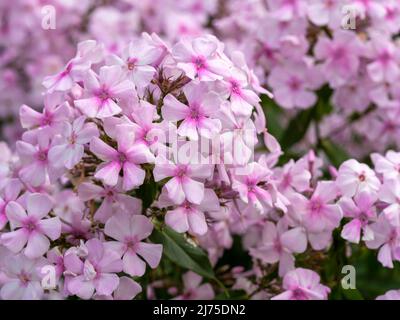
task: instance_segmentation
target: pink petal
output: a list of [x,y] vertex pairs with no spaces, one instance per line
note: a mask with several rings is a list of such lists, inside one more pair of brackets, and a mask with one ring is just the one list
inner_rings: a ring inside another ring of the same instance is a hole
[[161,259],[162,253],[162,245],[160,244],[155,244],[149,243],[141,242],[137,244],[136,249],[137,254],[144,258],[144,259],[150,266],[153,269],[157,267]]
[[35,258],[39,257],[46,253],[50,246],[50,243],[48,239],[42,234],[38,232],[32,232],[29,236],[27,245],[24,252],[27,257],[32,259]]
[[38,219],[39,220],[46,216],[50,211],[52,209],[53,205],[52,201],[50,197],[44,194],[35,193],[30,195],[29,194],[27,201],[27,208],[28,216],[34,217]]

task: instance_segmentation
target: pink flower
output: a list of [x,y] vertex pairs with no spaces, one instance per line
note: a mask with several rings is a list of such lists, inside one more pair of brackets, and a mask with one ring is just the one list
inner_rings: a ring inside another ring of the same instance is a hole
[[75,248],[69,249],[64,256],[64,263],[66,271],[63,273],[66,275],[65,284],[66,288],[72,295],[76,295],[83,299],[88,299],[92,297],[94,293],[101,295],[110,295],[115,291],[119,284],[119,276],[115,273],[122,272],[122,262],[118,253],[108,247],[107,243],[103,243],[97,239],[91,239],[86,242],[87,254],[80,258]]
[[134,86],[132,82],[124,78],[121,67],[116,65],[112,66],[101,66],[99,78],[91,69],[87,72],[84,83],[85,85],[85,91],[88,97],[83,99],[76,100],[74,103],[84,114],[91,118],[106,118],[120,113],[122,109],[116,102],[117,100],[118,103],[129,100],[129,98],[133,97],[134,90]]
[[[196,235],[203,235],[207,233],[208,227],[206,221],[205,213],[207,212],[220,210],[220,206],[218,198],[215,193],[215,192],[210,189],[204,189],[204,197],[201,203],[198,205],[185,201],[180,205],[172,210],[168,210],[165,216],[165,223],[176,231],[181,233],[186,232]],[[167,207],[175,203],[164,193],[160,196],[158,205],[161,207]]]
[[102,180],[106,185],[113,186],[117,185],[120,171],[123,170],[122,186],[124,190],[129,190],[139,186],[143,183],[145,176],[145,171],[138,165],[145,163],[154,162],[154,156],[145,145],[134,142],[134,134],[131,126],[127,125],[119,125],[118,129],[120,133],[117,137],[117,142],[118,146],[117,151],[98,138],[93,138],[90,144],[90,150],[97,156],[104,161],[106,161],[95,174],[95,177]]
[[336,199],[337,195],[334,183],[329,181],[323,181],[318,183],[314,192],[310,199],[306,199],[305,197],[300,197],[296,198],[295,206],[293,209],[297,211],[301,217],[302,222],[308,232],[317,233],[322,232],[327,230],[331,231],[339,226],[342,216],[342,212],[340,206],[336,204],[331,203]]
[[48,160],[48,153],[51,146],[50,135],[48,132],[40,131],[37,136],[37,144],[23,141],[17,141],[16,145],[17,151],[20,157],[23,166],[19,172],[19,176],[24,182],[36,187],[43,185],[46,181],[48,177],[52,183],[54,181],[63,173],[58,169]]
[[277,180],[280,181],[279,186],[280,191],[284,193],[291,193],[296,191],[301,192],[307,191],[310,187],[311,174],[303,165],[300,161],[295,162],[291,160],[281,168],[277,168],[273,174],[277,176]]
[[386,218],[392,225],[396,227],[400,227],[400,179],[391,179],[385,181],[382,186],[379,192],[379,199],[388,206],[382,211]]
[[160,261],[162,253],[162,245],[148,243],[141,241],[151,235],[153,229],[153,225],[147,217],[140,215],[131,215],[123,213],[120,213],[113,216],[106,222],[104,231],[106,235],[118,241],[112,242],[116,251],[123,255],[123,271],[132,276],[141,276],[145,273],[146,265],[142,258],[149,264],[152,269],[156,268]]
[[374,171],[365,164],[360,163],[354,159],[350,159],[342,163],[338,170],[338,174],[336,182],[338,187],[343,196],[352,197],[360,192],[365,191],[376,194],[380,187],[380,181],[376,176]]
[[60,132],[64,121],[68,120],[70,112],[70,108],[68,102],[59,103],[62,101],[61,96],[54,94],[47,94],[44,99],[44,106],[42,114],[26,105],[22,105],[20,108],[19,114],[22,127],[25,129],[34,129],[38,128],[43,129],[43,128],[51,130],[52,135]]
[[201,284],[202,280],[201,276],[191,271],[189,271],[183,275],[184,292],[180,295],[174,298],[177,300],[211,300],[214,298],[215,294],[212,287],[209,283]]
[[204,197],[204,184],[200,181],[203,181],[211,176],[213,167],[209,165],[193,164],[182,164],[178,163],[176,164],[160,156],[156,159],[156,164],[153,172],[155,181],[157,182],[166,178],[173,177],[163,186],[167,191],[169,197],[175,204],[179,205],[183,203],[185,199],[194,204],[200,204]]
[[376,299],[377,300],[400,300],[400,290],[389,290],[383,295],[378,296]]
[[315,25],[320,26],[328,25],[328,23],[330,27],[337,27],[342,17],[342,12],[343,0],[309,0],[310,3],[308,4],[307,9],[308,17]]
[[192,40],[184,39],[174,46],[172,50],[172,55],[177,63],[177,67],[183,70],[187,76],[191,79],[197,78],[201,81],[213,81],[222,79],[221,73],[222,75],[226,69],[226,67],[223,62],[218,56],[219,44],[218,40],[213,36],[209,35],[207,36],[199,37]]
[[400,177],[400,152],[396,152],[389,150],[385,156],[375,153],[371,154],[371,158],[374,164],[375,171],[383,175],[385,179],[392,179],[390,178],[399,179]]
[[209,139],[221,131],[221,123],[219,119],[214,118],[220,107],[221,101],[218,95],[214,92],[208,92],[204,84],[189,84],[184,87],[183,91],[188,101],[188,106],[177,100],[172,94],[168,94],[164,99],[164,105],[162,108],[162,115],[165,120],[170,121],[178,121],[183,120],[179,126],[177,131],[179,135],[190,138],[192,140],[198,140],[198,134]]
[[289,230],[286,222],[282,219],[275,225],[274,223],[267,221],[264,227],[261,240],[255,248],[250,249],[250,254],[254,257],[260,259],[264,262],[272,264],[278,262],[279,262],[279,275],[283,276],[289,271],[294,269],[294,265],[295,259],[293,255],[295,253],[301,253],[305,251],[307,247],[307,239],[304,230],[300,227]]
[[324,61],[322,65],[322,70],[331,86],[335,88],[345,84],[351,77],[355,75],[359,68],[360,63],[359,59],[363,51],[361,42],[353,32],[342,30],[334,32],[333,40],[326,37],[320,37],[314,49],[316,58]]
[[273,89],[274,96],[278,104],[285,108],[307,108],[315,104],[317,98],[314,92],[321,84],[321,78],[314,66],[303,63],[298,63],[296,64],[290,64],[284,67],[280,66],[273,68],[268,78],[268,82]]
[[18,254],[9,257],[5,263],[4,271],[6,276],[6,279],[0,290],[0,296],[2,300],[42,300],[44,292],[41,283],[42,277],[41,268],[46,265],[46,259],[41,257],[36,259],[30,259],[22,254]]
[[101,205],[97,209],[94,218],[104,224],[114,213],[123,211],[124,212],[132,214],[140,214],[142,206],[141,200],[128,195],[124,193],[120,185],[118,183],[116,187],[105,186],[103,187],[87,182],[79,184],[78,191],[79,198],[83,201],[88,201],[94,199],[102,199]]
[[99,134],[97,127],[94,123],[89,123],[85,124],[86,116],[82,116],[76,119],[75,119],[72,125],[65,121],[63,128],[61,132],[61,137],[49,151],[49,159],[55,166],[60,167],[64,166],[69,169],[71,169],[80,161],[84,154],[84,145],[90,142],[93,137],[97,137]]
[[286,274],[283,280],[283,287],[286,291],[272,298],[272,300],[327,300],[328,295],[330,292],[330,288],[321,284],[319,275],[315,272],[311,270],[300,268],[295,269]]
[[97,293],[94,295],[94,299],[99,300],[133,300],[134,297],[142,291],[142,289],[140,285],[130,277],[123,276],[119,278],[119,284],[117,288],[113,293],[113,295],[101,295]]
[[4,228],[8,221],[8,219],[6,215],[6,209],[9,203],[13,201],[16,201],[20,194],[22,189],[22,185],[20,181],[17,179],[10,179],[7,183],[4,189],[0,198],[0,229]]
[[370,222],[376,220],[377,216],[374,204],[377,199],[376,196],[366,192],[361,192],[354,197],[354,200],[350,198],[344,197],[340,199],[339,204],[342,210],[344,217],[348,217],[352,220],[344,225],[341,233],[341,237],[353,243],[359,243],[361,235],[361,230],[363,231],[363,235],[362,239],[366,241],[372,240],[374,235],[369,226]]
[[370,225],[370,227],[375,237],[372,240],[366,241],[366,246],[371,249],[376,249],[380,248],[378,255],[378,260],[384,267],[393,268],[393,260],[400,261],[400,228],[394,226],[386,219],[386,215],[382,214],[378,216],[378,221]]
[[289,0],[291,1],[283,0],[268,0],[268,6],[272,12],[274,17],[280,20],[285,21],[289,21],[295,18],[302,17],[306,14],[306,3],[301,0]]
[[400,55],[397,47],[392,43],[388,40],[383,39],[375,37],[371,42],[371,53],[370,53],[372,61],[367,67],[368,73],[371,79],[375,82],[382,82],[384,81],[389,83],[398,80],[400,73],[399,63],[400,61]]
[[27,202],[27,211],[18,203],[13,201],[9,203],[6,209],[6,213],[13,231],[2,234],[0,239],[3,245],[15,253],[19,252],[26,246],[24,252],[27,257],[32,258],[36,258],[41,256],[49,249],[50,243],[48,238],[54,241],[60,237],[61,231],[61,223],[58,217],[49,218],[45,218],[49,213],[53,206],[51,199],[47,195],[35,193],[28,195]]

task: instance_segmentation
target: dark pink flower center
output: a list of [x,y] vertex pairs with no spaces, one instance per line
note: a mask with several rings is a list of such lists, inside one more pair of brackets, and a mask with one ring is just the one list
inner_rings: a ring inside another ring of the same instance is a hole
[[40,150],[37,154],[36,156],[38,161],[45,162],[47,161],[47,150]]
[[104,88],[99,89],[96,94],[96,95],[101,101],[105,101],[109,99],[110,98],[110,94],[108,90],[107,89],[103,87]]
[[138,59],[134,58],[128,58],[127,63],[127,68],[130,70],[134,70],[138,61]]
[[202,56],[198,56],[193,58],[192,62],[195,66],[196,70],[199,71],[206,69],[206,59]]
[[307,298],[307,296],[301,288],[297,288],[292,291],[293,299],[300,300],[306,300]]
[[36,230],[37,230],[37,223],[36,219],[34,219],[30,217],[31,218],[29,218],[23,223],[23,227],[30,232],[32,232]]
[[20,281],[23,286],[27,286],[29,284],[30,280],[30,274],[26,273],[28,272],[22,271],[21,272],[18,276],[18,277]]
[[241,96],[241,87],[238,81],[237,81],[233,79],[231,81],[230,79],[231,90],[232,94],[239,96]]
[[386,65],[391,61],[392,57],[390,53],[386,50],[384,51],[379,55],[378,60],[382,63],[380,64]]
[[302,84],[301,80],[296,77],[291,77],[289,80],[288,84],[289,88],[293,91],[297,91],[301,89]]

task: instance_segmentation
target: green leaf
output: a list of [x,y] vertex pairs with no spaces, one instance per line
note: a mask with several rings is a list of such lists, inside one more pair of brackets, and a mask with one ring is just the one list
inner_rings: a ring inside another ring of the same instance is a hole
[[243,290],[228,290],[227,292],[223,292],[215,296],[214,300],[243,300],[248,299],[248,297],[247,293]]
[[153,176],[150,174],[148,174],[148,178],[146,179],[145,183],[140,186],[136,191],[135,195],[141,199],[143,203],[143,210],[149,208],[154,201],[156,197],[158,189],[157,188],[157,184],[154,180]]
[[348,300],[364,300],[363,296],[361,294],[357,289],[342,289],[342,293],[344,297]]
[[150,238],[151,241],[155,243],[159,243],[163,245],[163,254],[169,259],[181,267],[191,270],[200,275],[206,278],[216,280],[213,269],[208,258],[208,255],[199,247],[194,246],[187,241],[183,235],[178,233],[167,227],[159,228],[155,228]]
[[349,159],[349,156],[346,151],[339,146],[335,144],[328,139],[322,139],[320,143],[320,146],[333,165],[337,167],[341,165],[340,164]]
[[306,110],[301,111],[289,122],[288,126],[282,136],[280,143],[283,149],[286,150],[297,143],[303,138],[307,131],[313,118],[314,112],[314,107]]

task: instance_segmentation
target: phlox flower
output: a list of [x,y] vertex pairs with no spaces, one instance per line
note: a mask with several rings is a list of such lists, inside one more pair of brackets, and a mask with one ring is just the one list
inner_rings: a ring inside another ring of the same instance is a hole
[[386,218],[392,225],[396,227],[400,227],[400,179],[391,179],[385,181],[382,186],[379,192],[379,199],[383,202],[388,205],[382,212]]
[[80,111],[89,117],[92,118],[96,117],[102,119],[118,114],[122,111],[121,107],[116,103],[121,103],[128,100],[133,97],[134,87],[133,83],[124,77],[121,67],[117,65],[111,66],[103,66],[100,70],[99,76],[91,70],[87,71],[84,81],[84,86],[86,94],[86,98],[73,101],[75,105]]
[[97,137],[99,134],[97,127],[94,123],[85,123],[86,117],[82,116],[76,119],[75,119],[73,123],[64,122],[62,131],[61,132],[61,136],[50,149],[48,155],[49,159],[54,165],[59,167],[64,166],[68,169],[71,169],[80,161],[84,154],[84,148],[85,144],[89,143],[93,137]]
[[215,294],[211,284],[208,283],[202,284],[202,277],[199,275],[191,271],[189,271],[183,275],[184,292],[180,295],[174,298],[176,300],[210,300],[214,298]]
[[141,276],[145,273],[146,263],[141,259],[144,259],[153,269],[157,267],[160,261],[162,253],[162,245],[149,243],[140,241],[150,236],[153,230],[153,225],[147,217],[140,215],[131,215],[123,213],[120,213],[113,216],[106,222],[104,231],[106,235],[118,241],[111,242],[112,247],[123,256],[123,271],[132,276]]
[[218,94],[214,92],[208,92],[204,84],[189,84],[184,87],[183,91],[188,101],[188,105],[186,105],[176,99],[172,94],[168,94],[164,99],[164,104],[161,110],[163,118],[168,121],[177,121],[184,120],[180,123],[177,131],[179,135],[190,138],[192,140],[198,140],[199,135],[209,139],[221,131],[221,122],[215,116],[219,109],[221,104],[221,100]]
[[338,187],[343,196],[352,197],[360,192],[365,191],[372,193],[377,193],[380,187],[380,181],[376,176],[374,171],[365,164],[359,163],[356,159],[351,159],[342,163],[338,171],[338,175],[336,181]]
[[389,150],[384,157],[377,153],[373,153],[371,156],[372,161],[374,164],[375,171],[380,174],[382,174],[385,179],[400,179],[400,152],[396,152]]
[[361,235],[361,231],[363,231],[363,235],[362,239],[366,241],[373,239],[374,235],[370,227],[370,222],[376,221],[377,215],[374,205],[377,199],[376,195],[365,192],[361,192],[354,197],[354,201],[352,198],[344,197],[339,200],[339,204],[342,210],[344,217],[348,217],[352,220],[344,225],[341,234],[343,238],[353,243],[359,243]]
[[134,133],[132,129],[129,125],[119,125],[118,129],[120,133],[117,138],[117,142],[118,146],[117,151],[100,139],[96,137],[91,140],[90,149],[93,153],[105,162],[95,174],[95,177],[102,180],[106,185],[113,186],[117,185],[121,168],[123,171],[122,184],[123,190],[129,190],[139,186],[143,183],[145,176],[145,171],[138,165],[145,163],[154,162],[154,156],[146,146],[139,143],[135,143],[134,138]]
[[301,253],[305,251],[307,247],[307,238],[304,230],[299,227],[289,230],[286,222],[282,219],[275,225],[274,223],[267,221],[264,227],[261,240],[255,248],[250,249],[250,254],[266,263],[274,263],[279,262],[279,275],[283,276],[289,271],[294,269],[294,265],[295,259],[293,255],[295,253]]
[[80,257],[74,247],[68,250],[64,255],[64,264],[65,268],[64,275],[66,276],[65,285],[69,293],[75,295],[83,299],[90,299],[94,293],[108,296],[112,294],[119,285],[119,276],[115,273],[122,272],[122,262],[118,253],[111,249],[104,243],[97,239],[90,239],[85,244],[87,251],[87,255]]
[[321,284],[319,275],[315,272],[311,270],[300,268],[295,269],[295,270],[288,272],[285,276],[283,280],[283,287],[286,291],[272,298],[272,300],[327,300],[328,295],[330,292],[330,288]]
[[376,299],[377,300],[400,300],[400,290],[389,290],[383,295],[378,296]]
[[1,234],[0,240],[3,245],[13,252],[18,253],[25,247],[24,254],[30,258],[36,258],[42,256],[50,248],[50,242],[48,238],[54,241],[60,237],[61,231],[61,223],[58,217],[46,218],[53,206],[52,200],[45,194],[34,193],[27,196],[26,206],[27,211],[18,203],[13,201],[8,204],[6,210],[6,214],[13,231]]
[[17,179],[10,179],[5,186],[0,197],[0,229],[4,228],[8,221],[8,219],[6,213],[6,209],[8,205],[11,201],[16,201],[20,194],[22,190],[22,186],[21,182]]

